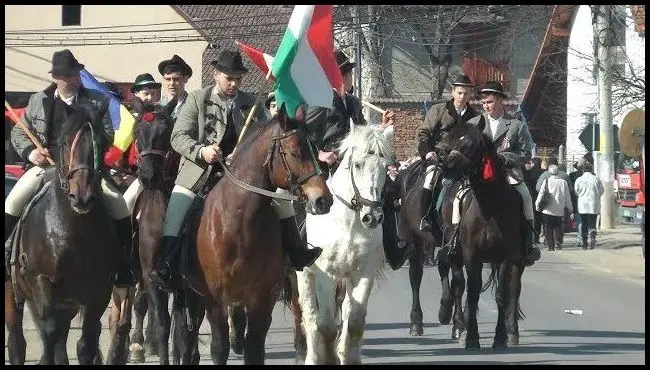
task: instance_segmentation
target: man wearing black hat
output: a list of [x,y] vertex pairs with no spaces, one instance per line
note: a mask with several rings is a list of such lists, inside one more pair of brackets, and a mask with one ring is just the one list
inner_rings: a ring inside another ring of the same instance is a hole
[[172,114],[172,118],[177,118],[182,107],[185,103],[188,95],[185,89],[185,85],[193,73],[191,67],[181,58],[177,55],[173,55],[171,59],[162,61],[159,65],[158,69],[163,78],[162,91],[162,96],[159,104],[164,106],[175,98],[177,99],[177,104]]
[[[468,104],[472,94],[474,86],[468,76],[462,75],[453,83],[452,92],[452,99],[432,106],[427,113],[424,121],[418,129],[418,152],[423,161],[429,164],[426,170],[427,174],[423,187],[425,192],[422,198],[424,203],[422,208],[428,210],[420,224],[420,229],[424,231],[433,231],[432,214],[434,209],[433,205],[435,198],[433,193],[437,184],[432,184],[432,180],[440,176],[435,176],[439,171],[437,164],[437,154],[434,150],[435,146],[446,134],[453,127],[459,122],[465,122],[480,114]],[[449,180],[443,179],[442,186],[435,209],[439,211],[442,201],[452,184]]]
[[156,83],[152,75],[148,73],[144,73],[137,76],[132,87],[131,87],[130,91],[143,102],[152,102],[158,91],[161,87],[161,83]]
[[[227,157],[233,152],[250,110],[256,103],[255,95],[239,90],[243,76],[249,71],[244,66],[239,51],[224,50],[212,64],[215,69],[213,73],[215,85],[191,92],[186,99],[186,104],[178,116],[171,135],[172,148],[182,155],[177,178],[168,205],[163,231],[163,252],[159,261],[150,276],[153,282],[164,290],[169,290],[174,268],[176,242],[185,216],[198,192],[210,177],[210,165],[218,167],[218,160]],[[320,248],[309,249],[301,239],[297,228],[291,203],[272,202],[279,217],[282,228],[283,247],[294,267],[298,270],[313,263],[322,252]],[[255,121],[267,120],[263,107],[257,107]]]
[[[524,232],[524,262],[528,267],[540,258],[541,254],[539,248],[535,246],[534,215],[531,195],[524,181],[523,172],[524,161],[531,155],[533,142],[527,125],[509,113],[505,111],[504,101],[507,97],[500,82],[487,81],[480,91],[482,105],[485,112],[483,116],[486,123],[483,133],[491,137],[499,155],[507,168],[510,182],[522,196],[524,216],[526,220],[526,232]],[[481,116],[476,116],[468,122],[475,125],[479,124]]]
[[[101,117],[102,126],[100,148],[104,151],[113,141],[114,132],[108,110],[109,101],[102,93],[84,88],[81,83],[80,72],[84,67],[68,49],[53,53],[51,74],[54,83],[42,91],[31,95],[24,119],[45,149],[39,150],[24,131],[18,126],[14,126],[11,133],[11,142],[24,161],[35,165],[23,174],[5,200],[5,242],[15,226],[25,206],[36,192],[45,169],[49,164],[47,160],[59,134],[60,129],[73,107],[83,109],[91,117]],[[101,179],[102,199],[115,224],[117,232],[125,253],[116,281],[116,285],[131,285],[132,279],[127,259],[131,244],[131,225],[129,211],[118,189]],[[5,262],[9,252],[5,249]]]
[[[350,61],[344,52],[337,50],[335,56],[344,81],[344,97],[333,91],[333,105],[332,109],[320,107],[310,107],[306,115],[307,129],[318,148],[318,159],[321,163],[326,176],[335,172],[341,159],[335,150],[350,131],[352,125],[366,125],[367,121],[363,115],[361,101],[351,93],[353,89],[353,70],[355,63]],[[396,227],[384,224],[384,247],[386,259],[394,270],[400,269],[406,259],[410,250],[398,247]],[[382,116],[382,124],[374,126],[379,130],[392,129],[394,113],[390,108]],[[384,220],[392,216],[386,214]]]
[[278,110],[277,103],[275,97],[275,92],[273,91],[268,94],[267,99],[265,102],[265,106],[269,111],[269,117],[273,117],[277,114]]

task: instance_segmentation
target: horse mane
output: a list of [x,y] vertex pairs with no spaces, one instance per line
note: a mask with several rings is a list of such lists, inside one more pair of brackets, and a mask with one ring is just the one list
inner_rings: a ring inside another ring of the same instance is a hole
[[57,146],[60,147],[66,143],[66,139],[71,135],[76,133],[80,129],[88,122],[93,126],[93,129],[97,128],[97,125],[93,122],[92,118],[83,108],[75,106],[69,107],[70,111],[68,114],[66,119],[61,127],[57,140]]
[[371,151],[386,159],[390,159],[393,155],[393,151],[387,138],[381,133],[375,130],[370,125],[364,125],[360,126],[355,126],[353,130],[344,138],[338,149],[339,153],[343,153],[352,148],[356,148],[360,153],[367,153]]

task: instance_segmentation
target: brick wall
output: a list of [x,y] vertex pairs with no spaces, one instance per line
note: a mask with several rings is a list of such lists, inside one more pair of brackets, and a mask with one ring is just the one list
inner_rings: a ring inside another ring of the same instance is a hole
[[[393,148],[399,161],[403,161],[412,156],[417,155],[417,142],[416,138],[417,128],[424,118],[422,113],[423,107],[422,103],[415,103],[410,102],[406,103],[372,103],[383,109],[392,109],[395,113],[395,118],[393,144]],[[380,122],[381,118],[378,113],[370,112],[369,122]]]

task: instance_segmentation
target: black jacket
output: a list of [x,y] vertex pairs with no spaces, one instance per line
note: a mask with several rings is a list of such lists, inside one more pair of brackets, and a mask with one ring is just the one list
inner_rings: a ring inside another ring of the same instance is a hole
[[418,153],[423,159],[429,151],[433,151],[435,146],[440,140],[444,133],[448,132],[451,128],[455,126],[458,121],[466,122],[472,118],[478,116],[478,112],[468,105],[460,118],[453,104],[453,98],[445,102],[437,104],[431,107],[427,113],[424,121],[420,125],[418,129]]
[[333,102],[333,108],[329,109],[321,107],[313,107],[308,110],[306,117],[307,129],[311,137],[315,142],[319,149],[323,151],[333,151],[339,146],[341,142],[350,131],[350,118],[355,125],[366,125],[367,123],[363,115],[361,102],[358,98],[350,94],[345,94],[345,106],[342,99],[338,94],[334,93]]

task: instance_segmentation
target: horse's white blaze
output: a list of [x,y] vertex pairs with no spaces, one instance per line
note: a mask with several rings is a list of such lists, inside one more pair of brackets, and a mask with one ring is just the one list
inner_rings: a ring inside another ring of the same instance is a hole
[[[361,362],[360,348],[364,329],[369,296],[376,277],[384,262],[381,225],[371,228],[364,226],[361,221],[362,214],[370,213],[377,217],[378,210],[364,205],[359,212],[350,209],[335,196],[330,212],[324,215],[307,215],[306,224],[308,243],[323,249],[323,253],[313,265],[297,273],[297,278],[303,322],[307,341],[306,364],[317,364],[337,362],[344,364]],[[354,180],[361,197],[371,201],[379,201],[386,176],[387,159],[393,155],[384,136],[370,128],[357,127],[344,141],[341,151],[344,155],[341,166],[328,182],[331,192],[350,202],[354,194],[350,170],[354,175]],[[337,345],[335,341],[337,330],[336,316],[335,287],[342,279],[346,279],[345,299],[341,308],[342,332]]]

